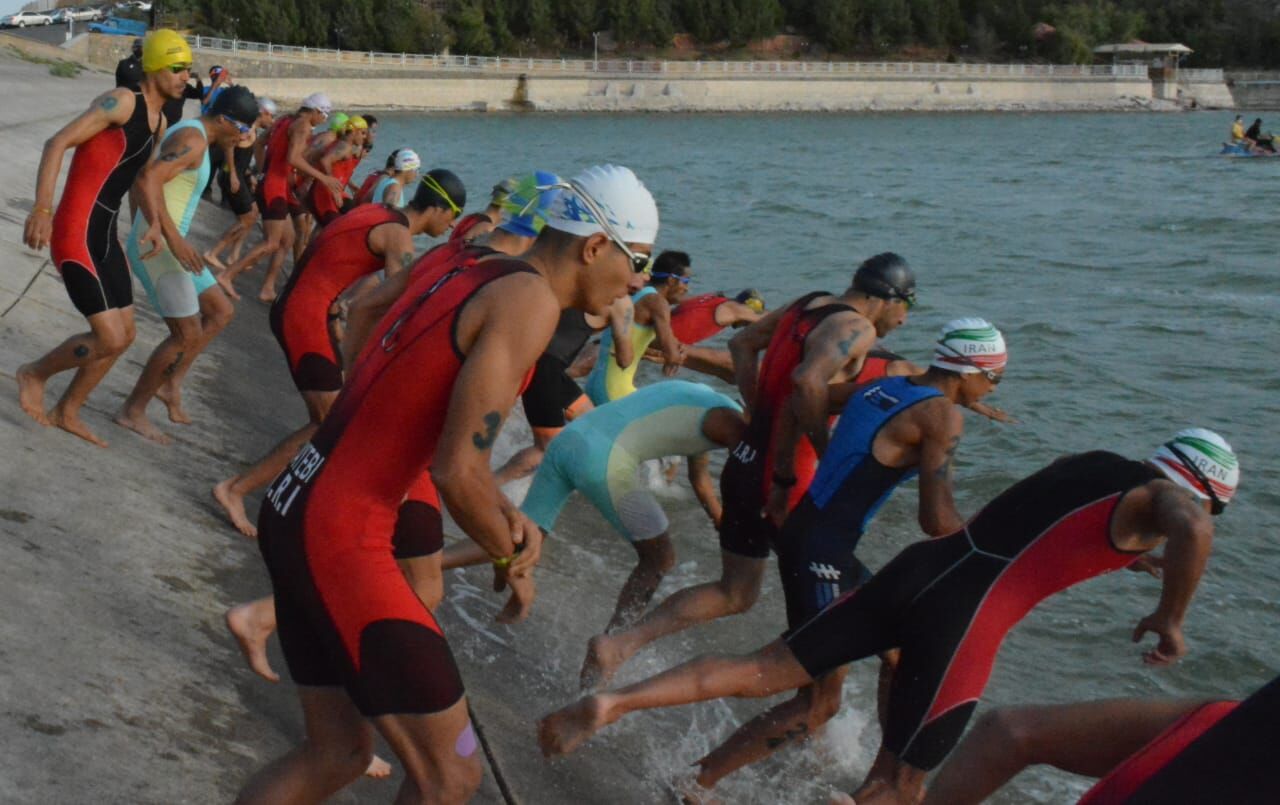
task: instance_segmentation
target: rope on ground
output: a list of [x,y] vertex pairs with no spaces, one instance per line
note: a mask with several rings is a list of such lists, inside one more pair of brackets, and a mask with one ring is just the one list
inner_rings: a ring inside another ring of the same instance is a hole
[[499,766],[488,741],[474,711],[468,702],[468,713],[471,723],[490,766],[492,770],[500,792],[506,805],[519,805],[519,801],[515,796]]
[[50,265],[50,261],[47,259],[42,262],[26,285],[14,301],[2,312],[0,312],[0,318],[2,318],[15,308],[19,302],[23,300],[28,292],[34,284],[46,266]]

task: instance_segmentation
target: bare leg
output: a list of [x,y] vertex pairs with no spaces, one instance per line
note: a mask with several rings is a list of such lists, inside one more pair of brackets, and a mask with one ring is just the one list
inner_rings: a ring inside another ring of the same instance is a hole
[[267,596],[248,603],[236,605],[225,613],[226,625],[236,639],[240,649],[251,669],[256,673],[271,682],[279,682],[279,676],[270,666],[266,649],[267,640],[276,628],[276,616],[273,596]]
[[495,478],[499,486],[527,476],[535,472],[543,459],[547,446],[554,437],[561,432],[564,428],[545,428],[533,427],[532,431],[534,439],[534,444],[526,447],[514,454],[495,474]]
[[117,424],[129,429],[150,440],[162,444],[172,443],[172,438],[155,426],[146,415],[146,408],[161,386],[175,376],[180,366],[187,362],[188,353],[193,353],[203,341],[200,318],[195,316],[180,318],[165,318],[171,333],[153,351],[135,385],[114,420]]
[[999,708],[981,716],[935,777],[924,800],[928,805],[980,803],[1028,766],[1047,763],[1065,771],[1091,777],[1102,777],[1204,701],[1121,699],[1060,705]]
[[277,295],[277,280],[282,270],[284,261],[289,248],[292,244],[292,240],[287,240],[284,246],[273,254],[266,273],[258,297],[260,301],[268,304],[273,303]]
[[[274,261],[276,255],[289,248],[292,243],[292,226],[288,220],[267,220],[263,223],[264,241],[217,276],[217,280],[227,294],[233,299],[240,298],[233,286],[233,281],[238,275],[251,268],[261,259],[270,255]],[[279,259],[284,260],[282,255]]]
[[182,382],[197,356],[205,350],[214,338],[224,330],[234,316],[234,306],[220,286],[213,286],[202,293],[199,298],[201,311],[200,324],[200,339],[188,352],[177,368],[157,390],[155,396],[165,404],[171,421],[180,424],[190,424],[192,420],[182,407]]
[[724,743],[698,762],[701,768],[696,783],[706,789],[713,788],[722,778],[742,767],[765,758],[785,745],[807,741],[840,710],[841,687],[847,674],[847,668],[841,668],[822,677],[812,684],[798,690],[796,696],[774,707],[742,726]]
[[758,597],[767,560],[739,556],[722,550],[722,575],[721,580],[684,589],[670,596],[629,629],[616,633],[598,635],[590,640],[580,679],[584,688],[606,684],[623,664],[644,646],[666,635],[683,630],[693,625],[748,610]]
[[599,730],[632,711],[674,706],[724,697],[754,698],[772,695],[811,683],[812,679],[782,640],[776,640],[753,654],[733,657],[719,656],[702,657],[620,690],[589,696],[542,719],[539,723],[539,743],[545,757],[569,753]]
[[341,688],[299,687],[298,692],[304,715],[306,736],[302,744],[255,774],[241,791],[236,801],[242,805],[286,805],[321,802],[355,780],[368,768],[373,755],[373,730]]
[[428,610],[434,612],[443,597],[442,560],[444,551],[438,551],[430,555],[396,560],[403,575],[419,599]]
[[469,719],[465,697],[440,713],[421,715],[390,715],[373,718],[374,723],[401,761],[405,771],[405,779],[395,801],[399,805],[414,803],[463,803],[468,801],[479,787],[483,772],[479,754],[479,745]]
[[[133,307],[129,307],[109,310],[88,317],[91,332],[73,336],[35,362],[25,365],[18,370],[20,401],[24,410],[42,425],[54,425],[104,448],[107,443],[90,431],[80,419],[79,411],[89,395],[135,338]],[[76,368],[75,376],[57,405],[47,415],[42,412],[44,385],[54,374]]]
[[461,567],[479,565],[489,562],[490,558],[486,551],[471,540],[465,540],[448,546],[443,552],[442,570],[448,570]]
[[669,534],[665,532],[659,536],[632,544],[638,554],[638,562],[622,588],[613,614],[605,631],[611,632],[629,625],[645,610],[667,572],[675,565],[675,552]]
[[257,527],[250,521],[245,509],[244,498],[253,491],[267,485],[286,468],[298,451],[307,443],[318,428],[317,424],[309,423],[284,439],[257,463],[242,473],[219,482],[212,490],[213,497],[222,507],[236,529],[246,536],[256,539]]

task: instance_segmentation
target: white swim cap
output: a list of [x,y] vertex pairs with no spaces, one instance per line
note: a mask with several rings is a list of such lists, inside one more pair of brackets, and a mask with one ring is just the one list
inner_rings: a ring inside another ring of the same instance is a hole
[[1005,342],[999,330],[983,318],[962,318],[951,321],[943,327],[935,346],[935,352],[931,366],[962,374],[976,373],[982,371],[995,371],[1004,368],[1007,362],[1007,351]]
[[[653,244],[656,240],[659,226],[658,208],[651,194],[629,168],[613,165],[591,167],[570,181],[576,190],[561,192],[546,212],[547,226],[571,234],[583,237],[598,233],[613,234],[625,243]],[[600,223],[579,196],[584,193],[600,208],[606,220]]]
[[258,98],[258,105],[261,111],[271,115],[277,114],[278,110],[277,104],[272,100],[268,98]]
[[1169,479],[1192,492],[1199,498],[1213,502],[1213,513],[1217,515],[1234,496],[1239,482],[1239,466],[1237,457],[1229,444],[1218,433],[1202,428],[1191,428],[1178,432],[1172,440],[1158,448],[1151,460]]
[[418,169],[421,165],[420,159],[416,152],[407,148],[396,151],[394,167],[396,171],[405,171]]
[[327,116],[332,110],[332,104],[326,93],[318,92],[310,95],[305,98],[302,103],[302,108],[312,109],[323,113]]

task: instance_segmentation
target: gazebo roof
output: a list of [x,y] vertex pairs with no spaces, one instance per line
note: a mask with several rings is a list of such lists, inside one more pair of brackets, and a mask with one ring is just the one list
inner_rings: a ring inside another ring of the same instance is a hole
[[1095,48],[1093,52],[1100,55],[1120,55],[1125,54],[1146,56],[1157,54],[1189,54],[1193,52],[1190,48],[1179,43],[1158,43],[1135,42],[1102,45]]

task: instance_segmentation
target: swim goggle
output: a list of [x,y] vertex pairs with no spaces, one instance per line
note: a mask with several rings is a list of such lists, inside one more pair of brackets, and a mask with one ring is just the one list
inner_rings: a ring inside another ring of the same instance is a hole
[[669,279],[673,278],[677,280],[683,285],[688,286],[692,279],[692,277],[687,275],[683,276],[668,272],[654,272],[650,275],[654,279]]
[[195,66],[191,63],[173,63],[175,64],[168,65],[162,69],[166,69],[173,74],[180,74],[184,72],[190,72]]
[[1172,442],[1168,442],[1164,445],[1195,478],[1209,497],[1211,506],[1211,515],[1216,516],[1225,511],[1226,503],[1217,496],[1210,480],[1200,468],[1192,462],[1190,458],[1184,453]]
[[985,377],[993,385],[997,385],[1002,381],[1003,374],[994,371],[981,366],[968,356],[960,352],[944,342],[940,341],[936,345],[947,350],[955,357],[975,369]]
[[449,194],[435,178],[428,174],[421,177],[422,183],[435,192],[448,204],[453,213],[457,216],[462,214],[462,208],[456,204]]
[[246,125],[225,115],[219,115],[223,120],[233,125],[241,135],[246,135],[252,130],[252,126]]
[[[535,190],[542,192],[554,189],[568,190],[574,194],[592,216],[608,238],[621,250],[631,263],[632,269],[635,273],[647,273],[652,267],[653,256],[638,253],[632,250],[614,229],[600,205],[590,194],[582,184],[571,178],[569,181],[535,186]],[[536,202],[536,198],[527,204],[524,209],[528,210]]]

